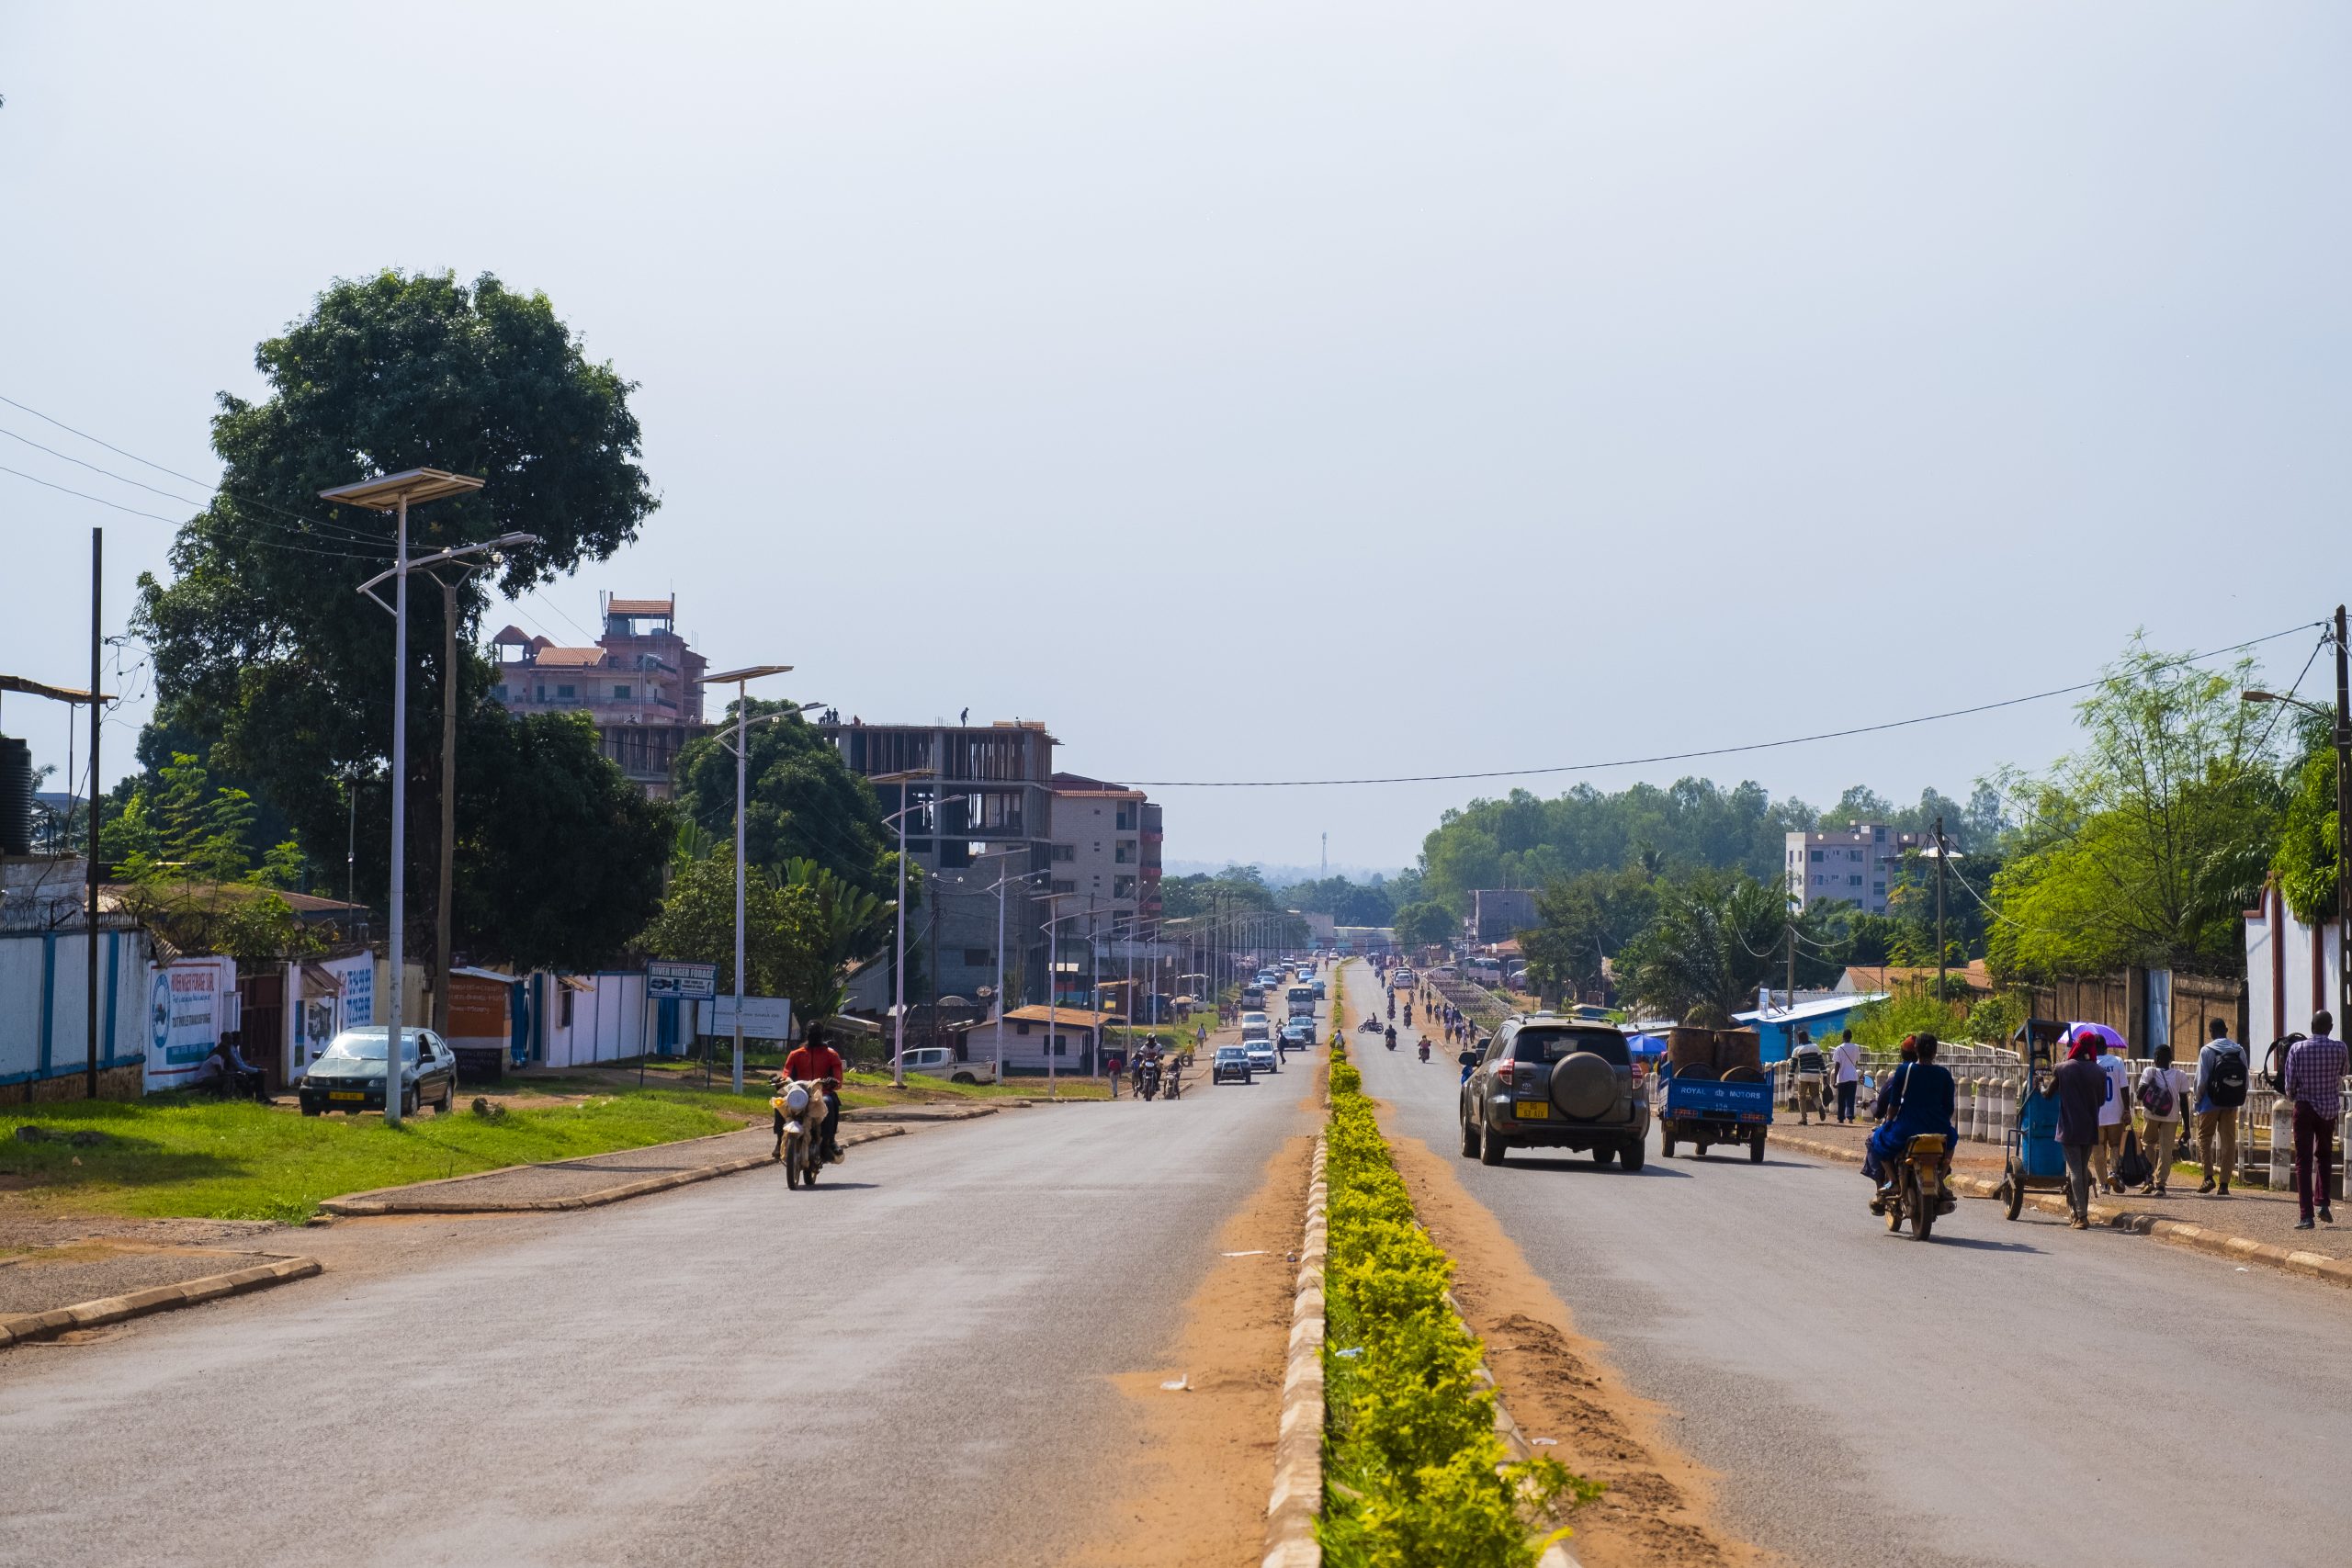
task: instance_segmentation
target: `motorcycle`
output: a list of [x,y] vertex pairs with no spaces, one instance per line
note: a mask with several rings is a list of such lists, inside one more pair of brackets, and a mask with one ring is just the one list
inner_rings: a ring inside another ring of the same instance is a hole
[[1148,1062],[1138,1066],[1136,1075],[1136,1093],[1146,1102],[1152,1100],[1159,1092],[1160,1085],[1160,1069],[1157,1064]]
[[1357,1025],[1357,1032],[1369,1032],[1377,1033],[1381,1032],[1383,1027],[1380,1021],[1370,1018],[1366,1018]]
[[1425,1063],[1430,1059],[1430,1049],[1428,1042],[1424,1040],[1419,1043],[1418,1053],[1419,1061]]
[[1409,1003],[1405,1007],[1403,1022],[1408,1027],[1411,1026],[1413,1020],[1413,1008]]
[[1907,1222],[1916,1239],[1928,1240],[1936,1219],[1953,1211],[1957,1199],[1945,1181],[1944,1166],[1947,1138],[1939,1134],[1916,1134],[1894,1164],[1891,1195],[1872,1201],[1872,1212],[1885,1214],[1890,1233],[1900,1233]]
[[1396,1037],[1393,1028],[1387,1031],[1385,1034],[1385,1043],[1386,1049],[1392,1052],[1396,1049]]
[[1180,1100],[1182,1090],[1182,1060],[1170,1066],[1167,1073],[1163,1092],[1165,1098],[1171,1101]]
[[822,1095],[811,1085],[796,1080],[779,1084],[780,1092],[770,1100],[778,1125],[773,1158],[785,1164],[788,1188],[811,1187],[825,1162],[821,1136],[826,1110]]

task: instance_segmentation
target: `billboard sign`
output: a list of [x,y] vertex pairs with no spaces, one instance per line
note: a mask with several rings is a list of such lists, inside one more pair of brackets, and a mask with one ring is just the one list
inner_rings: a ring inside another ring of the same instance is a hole
[[714,964],[671,961],[649,961],[647,967],[646,995],[650,999],[680,998],[707,1000],[716,996],[718,965]]
[[148,1092],[186,1086],[195,1080],[198,1066],[236,1022],[236,976],[234,958],[208,956],[148,966],[150,982],[149,1021],[143,1088]]
[[[775,1041],[788,1040],[791,1032],[791,1003],[788,998],[747,997],[742,1001],[742,1027],[746,1038]],[[731,1037],[735,1030],[736,1006],[734,998],[727,995],[701,1004],[696,1009],[697,1032],[707,1035]]]

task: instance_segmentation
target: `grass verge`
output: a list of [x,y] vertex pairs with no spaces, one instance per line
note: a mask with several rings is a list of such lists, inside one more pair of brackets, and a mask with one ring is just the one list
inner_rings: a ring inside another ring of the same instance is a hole
[[0,1184],[66,1209],[145,1217],[198,1217],[299,1223],[318,1212],[320,1201],[342,1194],[527,1163],[571,1158],[729,1131],[742,1122],[671,1093],[598,1096],[573,1105],[514,1111],[499,1117],[418,1115],[389,1128],[379,1117],[306,1117],[253,1104],[163,1095],[137,1102],[79,1101],[8,1111],[0,1126],[37,1126],[59,1135],[96,1133],[93,1144],[9,1139],[0,1145]]
[[1483,1347],[1462,1325],[1446,1296],[1453,1264],[1422,1229],[1360,1082],[1342,1048],[1334,1052],[1326,1164],[1329,1198],[1329,1261],[1327,1278],[1325,1508],[1318,1530],[1326,1562],[1336,1568],[1405,1568],[1441,1562],[1453,1568],[1531,1568],[1545,1548],[1568,1531],[1540,1532],[1557,1505],[1589,1500],[1600,1490],[1548,1459],[1511,1461],[1495,1428],[1494,1395],[1478,1377]]

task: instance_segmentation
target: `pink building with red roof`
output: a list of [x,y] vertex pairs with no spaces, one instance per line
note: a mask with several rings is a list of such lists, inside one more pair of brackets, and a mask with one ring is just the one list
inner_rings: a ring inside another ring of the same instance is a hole
[[509,625],[492,639],[498,670],[492,695],[513,714],[582,711],[596,724],[605,754],[650,795],[666,798],[672,792],[676,758],[688,741],[707,733],[702,686],[708,661],[677,632],[674,599],[631,599],[601,595],[604,633],[592,647],[565,647],[544,636],[531,637]]

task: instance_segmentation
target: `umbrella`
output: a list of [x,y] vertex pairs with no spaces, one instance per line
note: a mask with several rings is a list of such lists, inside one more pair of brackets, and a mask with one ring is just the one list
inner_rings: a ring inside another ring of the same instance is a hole
[[2064,1043],[2070,1045],[2086,1036],[2096,1037],[2102,1041],[2106,1048],[2120,1054],[2129,1055],[2128,1043],[2120,1033],[2109,1026],[2092,1022],[2077,1021],[2070,1024]]

